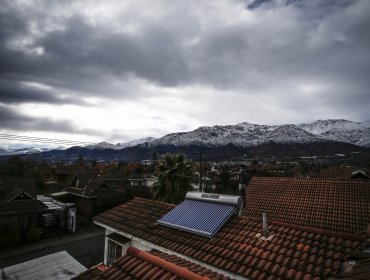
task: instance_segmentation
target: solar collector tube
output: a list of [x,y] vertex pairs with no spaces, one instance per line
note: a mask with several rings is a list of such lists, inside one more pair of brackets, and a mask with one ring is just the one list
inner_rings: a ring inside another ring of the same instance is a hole
[[210,237],[214,236],[235,211],[237,207],[235,205],[227,204],[212,203],[208,201],[192,200],[186,200],[173,209],[159,220],[158,223],[167,226]]
[[217,194],[207,193],[191,192],[187,192],[185,199],[198,200],[202,201],[206,201],[214,203],[225,204],[229,204],[237,206],[240,210],[243,206],[243,198],[240,196],[231,195]]

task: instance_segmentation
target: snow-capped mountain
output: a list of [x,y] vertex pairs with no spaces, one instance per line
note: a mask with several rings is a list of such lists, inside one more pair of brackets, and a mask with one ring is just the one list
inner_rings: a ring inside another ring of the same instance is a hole
[[148,143],[148,144],[152,142],[158,138],[152,137],[145,137],[147,138],[143,138],[126,142],[122,143],[118,143],[117,146],[121,147],[121,149],[123,148],[136,146],[136,145],[140,144],[144,144]]
[[233,144],[239,147],[249,147],[270,142],[282,144],[298,143],[303,144],[316,142],[333,141],[344,142],[361,146],[370,146],[370,122],[359,123],[345,120],[319,120],[312,123],[308,123],[296,125],[292,124],[280,125],[258,125],[245,122],[234,125],[203,127],[199,127],[193,131],[167,134],[163,137],[148,143],[152,147],[167,145],[181,146],[196,145],[202,145],[210,147]]
[[[122,151],[123,155],[126,148],[138,146],[137,150],[130,150],[130,155],[135,156],[137,152],[137,158],[144,157],[149,157],[154,150],[162,150],[165,152],[173,149],[180,150],[193,145],[213,148],[217,149],[231,144],[235,145],[238,149],[248,147],[256,147],[262,144],[274,143],[281,144],[329,144],[328,141],[342,142],[364,147],[370,147],[370,121],[364,122],[355,122],[341,119],[335,120],[319,120],[311,123],[275,125],[261,125],[245,122],[234,125],[217,126],[204,126],[188,132],[171,133],[157,139],[152,137],[144,138],[123,143],[113,144],[105,142],[84,147],[77,147],[76,153],[79,154],[84,150],[95,151],[99,153],[99,157],[103,156],[105,150],[112,149],[118,152],[114,154],[115,158]],[[44,152],[45,149],[36,147],[17,149],[5,146],[0,147],[0,155],[33,154]],[[145,151],[150,151],[146,156]],[[62,156],[63,151],[59,152]]]
[[42,148],[34,147],[18,148],[14,148],[7,146],[1,146],[0,149],[0,156],[5,155],[11,155],[26,154],[30,154],[39,153],[51,150],[51,148]]
[[310,123],[299,124],[299,127],[305,130],[329,140],[344,142],[349,143],[360,146],[370,147],[370,121],[362,122],[355,122],[341,119],[337,120],[330,120],[320,120]]
[[153,137],[145,137],[147,138],[143,138],[126,142],[122,143],[113,144],[105,142],[102,142],[95,145],[90,145],[86,146],[86,148],[91,149],[101,149],[99,150],[109,149],[120,150],[129,147],[135,146],[141,144],[149,143],[157,139]]

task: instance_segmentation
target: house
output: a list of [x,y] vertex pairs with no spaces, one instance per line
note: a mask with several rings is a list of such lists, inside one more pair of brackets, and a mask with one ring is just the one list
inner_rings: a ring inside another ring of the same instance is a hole
[[139,187],[137,188],[143,187],[147,187],[151,188],[153,186],[154,182],[154,176],[150,174],[135,174],[128,177],[128,180],[131,187]]
[[91,178],[86,182],[82,183],[77,180],[78,183],[77,186],[65,187],[64,191],[68,192],[73,195],[88,198],[97,198],[98,195],[101,190],[105,190],[109,189],[109,187],[107,183],[100,179]]
[[73,173],[67,168],[58,167],[54,167],[48,168],[50,167],[46,168],[43,168],[41,169],[43,177],[46,181],[50,181],[61,182],[61,183],[66,182],[67,178]]
[[0,202],[7,202],[23,200],[36,200],[36,195],[35,182],[33,179],[13,177],[7,178],[0,178]]
[[94,173],[84,173],[80,174],[69,175],[66,186],[62,192],[55,193],[51,195],[52,198],[58,201],[66,203],[74,203],[79,214],[78,217],[79,224],[82,226],[89,226],[91,222],[91,218],[96,214],[111,208],[125,201],[125,197],[123,191],[110,183],[104,180]]
[[114,187],[119,187],[123,186],[126,177],[124,174],[120,173],[107,173],[109,174],[104,174],[101,179],[109,185],[109,186]]
[[63,228],[71,232],[75,232],[77,228],[76,223],[77,225],[77,209],[74,203],[64,203],[56,200],[46,196],[40,195],[37,196],[37,200],[42,202],[47,207],[47,211],[43,211],[42,215],[44,222],[44,227],[54,226],[58,226],[59,228]]
[[348,179],[363,179],[367,180],[370,179],[370,178],[366,171],[362,170],[356,170],[352,172],[350,178]]
[[80,189],[84,188],[89,182],[90,181],[94,179],[99,179],[99,178],[98,174],[94,173],[79,173],[77,174],[71,174],[67,176],[66,183],[67,187],[70,187]]
[[[16,178],[0,178],[0,221],[3,228],[11,228],[14,230],[21,232],[24,238],[27,229],[38,224],[42,223],[42,214],[47,211],[47,206],[40,201],[38,201],[36,195],[35,184],[32,179]],[[5,231],[1,231],[0,235],[0,240],[6,243],[5,239],[2,239],[1,236],[5,236],[9,233]]]
[[59,251],[61,252],[54,253],[25,262],[1,269],[0,279],[5,280],[17,280],[40,279],[49,279],[68,280],[77,275],[85,271],[87,269],[65,251]]
[[[219,189],[222,188],[221,183],[221,182],[217,176],[213,175],[214,176],[211,175],[207,176],[202,176],[202,189],[211,191],[212,190],[214,191]],[[191,185],[193,189],[199,191],[200,187],[199,173],[198,172],[196,177],[195,175],[191,180]]]
[[368,174],[369,170],[363,169],[357,169],[354,167],[346,165],[342,165],[340,166],[332,166],[325,168],[321,169],[320,172],[319,177],[322,178],[326,178],[345,179],[343,180],[350,179],[369,179],[369,178]]
[[[368,233],[364,231],[355,233],[326,230],[310,226],[270,219],[268,224],[255,217],[241,216],[237,215],[239,206],[240,197],[200,193],[188,193],[185,201],[178,206],[162,202],[139,198],[134,199],[110,210],[100,214],[94,218],[94,223],[106,229],[105,264],[113,267],[110,271],[117,272],[117,264],[123,256],[130,255],[130,245],[139,250],[146,251],[150,254],[155,251],[178,257],[233,279],[326,279],[335,277],[341,274],[360,258],[364,250],[368,248]],[[209,233],[204,230],[198,230],[198,226],[216,229]],[[247,190],[246,202],[250,201]],[[365,208],[363,212],[369,211]],[[234,202],[238,204],[236,208]]]
[[262,213],[266,213],[268,219],[272,221],[277,221],[320,229],[329,231],[356,234],[358,232],[365,231],[370,221],[370,180],[364,180],[315,179],[307,179],[276,177],[253,177],[246,188],[245,201],[245,207],[246,215],[258,219],[262,217]]

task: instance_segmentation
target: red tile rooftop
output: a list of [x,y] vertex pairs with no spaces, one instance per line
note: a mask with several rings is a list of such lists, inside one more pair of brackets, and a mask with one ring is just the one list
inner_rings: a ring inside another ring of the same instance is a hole
[[241,276],[253,279],[313,279],[317,276],[321,279],[337,276],[341,268],[341,264],[349,258],[352,252],[358,252],[366,246],[366,234],[346,234],[313,228],[294,225],[288,223],[274,222],[269,224],[268,231],[275,237],[270,241],[263,241],[255,236],[262,231],[262,223],[254,218],[234,216],[212,239],[202,236],[155,224],[157,220],[176,206],[174,205],[140,198],[136,198],[128,202],[99,215],[94,219],[95,223],[128,237],[151,244],[151,247],[160,250],[166,249],[175,254],[200,262],[214,270],[220,269],[234,276]]
[[132,280],[136,279],[141,280],[147,280],[151,279],[160,280],[164,279],[205,280],[209,279],[220,280],[229,280],[229,278],[196,264],[182,258],[157,251],[152,251],[148,252],[140,250],[134,247],[130,246],[125,255],[115,261],[111,266],[104,270],[98,271],[99,265],[94,267],[72,279],[75,280],[83,280],[87,279],[96,280],[111,280],[120,279],[124,280],[128,279]]
[[97,276],[103,271],[107,269],[107,267],[102,263],[100,263],[92,267],[80,274],[75,277],[71,278],[74,280],[88,280],[92,279]]
[[253,177],[246,189],[245,209],[247,216],[259,218],[262,217],[262,213],[266,213],[268,220],[274,221],[279,221],[337,232],[341,232],[354,233],[364,231],[370,222],[370,180],[346,180],[324,179],[305,179],[270,177]]

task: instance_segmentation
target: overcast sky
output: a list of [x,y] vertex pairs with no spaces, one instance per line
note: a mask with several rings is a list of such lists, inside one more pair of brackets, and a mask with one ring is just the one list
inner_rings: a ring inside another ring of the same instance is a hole
[[233,124],[245,121],[260,124],[298,123],[329,118],[343,118],[355,121],[370,120],[370,0],[309,0],[305,1],[201,0],[97,1],[2,0],[0,10],[0,133],[95,142],[105,141],[116,143],[148,136],[160,137],[170,132],[187,131],[204,125]]

